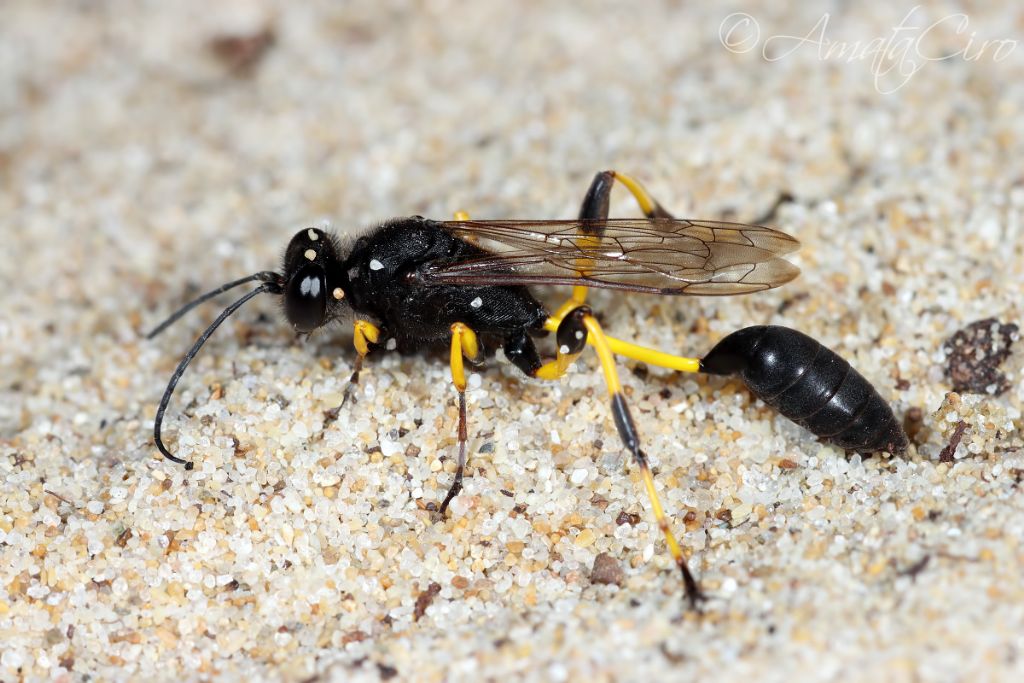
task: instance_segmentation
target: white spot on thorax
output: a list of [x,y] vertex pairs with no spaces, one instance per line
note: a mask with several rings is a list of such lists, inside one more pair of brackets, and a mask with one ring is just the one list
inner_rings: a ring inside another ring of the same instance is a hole
[[370,269],[374,271],[378,271],[384,268],[384,265],[380,261],[376,259],[372,259],[369,264]]
[[394,338],[389,338],[386,343],[386,349],[391,352],[397,348],[397,340]]
[[311,261],[313,261],[316,259],[317,255],[316,251],[312,249],[307,249],[304,253],[305,258]]
[[319,235],[316,230],[310,228],[307,232],[308,236],[311,241],[316,241],[319,239]]
[[483,304],[482,298],[478,296],[473,300],[470,302],[470,306],[474,308],[480,308]]
[[570,349],[567,345],[563,345],[559,347],[559,353],[565,355],[569,354],[570,350]]
[[577,330],[575,333],[575,337],[578,341],[579,340],[583,339],[584,335],[583,331]]
[[340,300],[344,298],[344,291],[339,287],[333,290],[332,294],[335,299]]

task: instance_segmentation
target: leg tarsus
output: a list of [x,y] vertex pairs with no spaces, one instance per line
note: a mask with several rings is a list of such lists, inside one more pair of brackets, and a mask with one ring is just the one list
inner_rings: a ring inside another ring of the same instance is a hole
[[438,513],[443,520],[448,517],[447,511],[451,502],[462,490],[463,469],[457,470],[455,478],[440,506]]
[[468,436],[467,416],[465,392],[459,391],[459,425],[458,429],[459,449],[459,457],[454,481],[447,493],[439,509],[439,514],[443,518],[447,515],[447,511],[452,500],[462,491],[464,471],[466,462],[466,451]]
[[690,608],[700,615],[703,611],[701,605],[708,600],[708,596],[700,588],[698,583],[690,571],[685,562],[680,563],[676,562],[681,572],[684,585],[685,596]]
[[343,393],[343,397],[339,407],[344,407],[350,400],[353,405],[357,403],[355,395],[355,390],[359,383],[359,378],[365,356],[358,354],[353,367],[353,371]]

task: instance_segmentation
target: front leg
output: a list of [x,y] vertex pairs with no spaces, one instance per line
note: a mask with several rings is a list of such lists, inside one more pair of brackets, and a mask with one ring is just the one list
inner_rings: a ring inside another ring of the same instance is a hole
[[344,391],[341,407],[345,405],[354,394],[355,389],[358,384],[360,373],[365,357],[369,353],[371,344],[377,344],[381,335],[381,329],[368,321],[356,319],[353,324],[354,329],[353,344],[357,352],[357,357],[354,363],[352,374]]
[[440,506],[440,515],[444,517],[451,502],[461,491],[466,461],[466,451],[468,435],[466,401],[465,394],[467,383],[464,366],[464,359],[475,361],[481,356],[479,343],[476,335],[470,327],[462,323],[456,323],[451,326],[451,339],[450,362],[452,380],[458,392],[459,410],[458,438],[459,444],[458,463],[454,481]]

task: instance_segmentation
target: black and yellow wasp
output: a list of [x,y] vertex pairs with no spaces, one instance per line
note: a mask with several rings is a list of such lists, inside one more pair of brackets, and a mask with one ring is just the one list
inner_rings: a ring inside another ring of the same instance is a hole
[[[838,355],[799,331],[777,326],[750,326],[727,336],[702,358],[690,358],[649,349],[607,335],[586,303],[589,287],[662,295],[738,295],[778,286],[796,277],[799,269],[781,257],[799,247],[796,239],[770,228],[733,223],[674,218],[631,177],[611,170],[596,174],[576,220],[473,220],[461,213],[452,221],[436,221],[417,216],[390,220],[366,232],[345,248],[335,236],[316,228],[300,230],[288,244],[281,272],[265,271],[226,284],[186,305],[148,335],[154,336],[203,301],[244,283],[259,282],[257,287],[227,307],[202,334],[180,362],[163,395],[154,424],[155,444],[164,457],[191,469],[192,464],[170,454],[160,435],[164,414],[178,380],[203,343],[222,322],[248,300],[263,292],[281,296],[286,317],[297,332],[308,333],[336,320],[354,319],[354,343],[357,355],[345,399],[359,380],[360,367],[372,347],[392,338],[397,349],[410,351],[441,343],[450,345],[451,376],[459,398],[458,463],[454,481],[440,506],[441,515],[461,489],[466,459],[467,425],[464,358],[475,362],[497,347],[527,376],[551,381],[562,376],[588,345],[596,351],[610,396],[612,416],[621,439],[640,471],[658,524],[683,577],[687,599],[694,606],[702,596],[659,502],[652,475],[618,378],[616,355],[683,372],[739,374],[754,394],[818,436],[848,450],[902,452],[908,442],[891,409],[868,382]],[[616,179],[633,194],[645,216],[640,219],[608,218],[610,193]],[[569,299],[551,312],[527,288],[533,285],[561,285],[573,288]],[[555,357],[544,361],[534,340],[555,332]]]

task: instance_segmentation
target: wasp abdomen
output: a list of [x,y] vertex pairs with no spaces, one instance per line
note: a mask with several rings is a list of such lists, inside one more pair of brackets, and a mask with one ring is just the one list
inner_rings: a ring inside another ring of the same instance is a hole
[[756,396],[814,434],[845,449],[863,452],[884,451],[899,453],[907,448],[907,439],[892,410],[868,381],[836,353],[801,332],[781,326],[753,326],[735,332],[722,339],[701,361],[701,370],[711,374],[738,374]]

